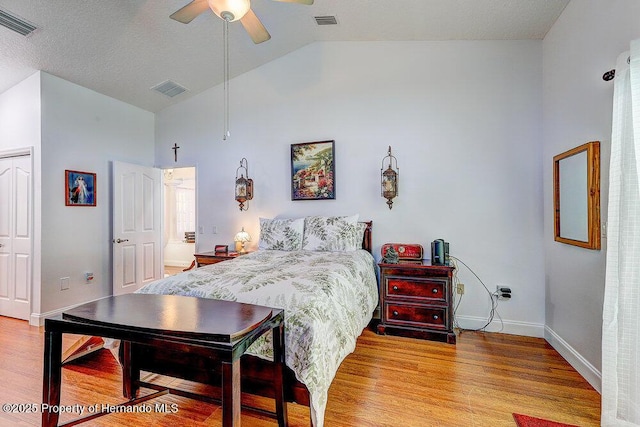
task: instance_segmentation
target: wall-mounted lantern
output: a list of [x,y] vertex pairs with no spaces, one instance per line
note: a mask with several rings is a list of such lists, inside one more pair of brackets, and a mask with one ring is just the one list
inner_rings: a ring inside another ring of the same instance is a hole
[[235,192],[235,198],[239,205],[240,210],[248,210],[248,202],[245,208],[245,202],[253,199],[253,180],[248,177],[248,163],[245,157],[240,162],[240,166],[236,169]]
[[[388,151],[388,155],[383,158],[381,170],[381,193],[383,197],[387,199],[387,203],[390,209],[392,209],[393,202],[393,198],[397,197],[398,193],[398,189],[399,169],[397,165],[397,160],[391,153],[391,148],[389,145]],[[388,169],[384,169],[385,162],[388,158]],[[395,160],[395,171],[392,167]]]

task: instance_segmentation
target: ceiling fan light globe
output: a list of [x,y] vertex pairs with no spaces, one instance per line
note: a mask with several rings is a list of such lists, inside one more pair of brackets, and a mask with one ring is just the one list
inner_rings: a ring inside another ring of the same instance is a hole
[[240,19],[250,10],[250,0],[208,0],[209,6],[214,13],[222,19],[232,23]]

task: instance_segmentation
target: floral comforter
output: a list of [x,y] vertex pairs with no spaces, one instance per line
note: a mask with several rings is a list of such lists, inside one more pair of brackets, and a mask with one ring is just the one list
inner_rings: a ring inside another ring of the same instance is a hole
[[[140,289],[139,293],[180,295],[229,300],[285,309],[285,347],[286,363],[293,371],[299,381],[306,385],[311,395],[311,413],[314,426],[323,427],[328,390],[342,360],[355,349],[356,340],[371,319],[378,300],[374,258],[364,250],[343,252],[286,251],[264,250],[239,257],[235,259],[189,271],[154,282]],[[260,357],[272,359],[271,336],[267,334],[253,344],[248,352]]]

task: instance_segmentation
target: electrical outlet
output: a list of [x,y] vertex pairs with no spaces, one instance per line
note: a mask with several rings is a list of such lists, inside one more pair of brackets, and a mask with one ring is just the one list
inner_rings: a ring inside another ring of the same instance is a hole
[[507,300],[511,299],[512,295],[512,291],[510,287],[502,285],[497,285],[496,288],[496,292],[495,294],[499,300]]
[[213,226],[212,229],[212,234],[217,234],[218,232],[217,226]]
[[456,290],[457,294],[461,294],[460,295],[464,294],[464,287],[465,285],[461,283],[458,283],[456,286]]
[[67,277],[63,277],[61,278],[60,279],[60,286],[61,290],[68,290],[70,286],[69,282],[71,278]]

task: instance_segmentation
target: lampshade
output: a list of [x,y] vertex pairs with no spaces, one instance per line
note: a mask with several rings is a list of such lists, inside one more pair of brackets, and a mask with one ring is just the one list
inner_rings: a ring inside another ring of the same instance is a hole
[[251,237],[249,233],[245,231],[243,227],[242,227],[241,231],[238,232],[235,236],[234,241],[237,242],[242,242],[242,243],[251,241]]
[[250,10],[250,0],[208,0],[209,6],[216,15],[228,22],[233,22],[242,18]]

